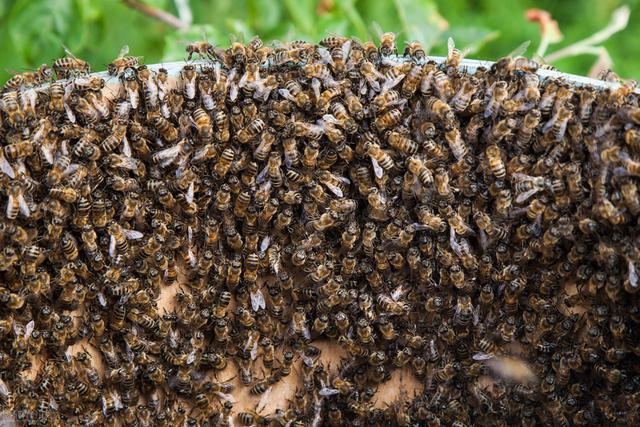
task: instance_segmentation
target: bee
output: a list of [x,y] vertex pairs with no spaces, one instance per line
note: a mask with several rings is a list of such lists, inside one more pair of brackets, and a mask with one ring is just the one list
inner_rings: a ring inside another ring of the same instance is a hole
[[121,50],[117,58],[110,63],[107,67],[108,74],[114,76],[122,73],[125,69],[130,68],[134,68],[138,66],[140,59],[139,57],[129,56],[127,54],[129,49],[128,46],[124,46]]
[[388,56],[397,54],[396,39],[396,35],[391,32],[386,32],[380,36],[380,43],[379,52],[380,56],[384,57],[388,57]]
[[245,144],[262,132],[265,128],[265,124],[263,120],[259,118],[257,118],[242,129],[240,131],[237,135],[237,139],[241,144]]
[[461,51],[455,47],[454,40],[449,36],[447,44],[448,51],[446,60],[445,60],[444,64],[447,69],[455,69],[459,68],[461,64],[465,54]]
[[458,113],[465,111],[468,107],[470,103],[472,98],[478,90],[480,83],[477,78],[472,77],[467,80],[463,81],[461,86],[453,97],[450,102],[453,110]]
[[280,95],[284,98],[289,100],[295,104],[300,108],[304,110],[310,110],[312,105],[311,98],[303,90],[301,86],[296,80],[290,80],[285,83],[285,87],[278,91]]
[[556,142],[560,141],[563,137],[566,131],[568,122],[573,116],[573,107],[569,104],[561,107],[556,111],[542,129],[543,134],[550,132]]
[[206,41],[198,41],[187,44],[185,49],[188,54],[187,61],[192,61],[193,55],[197,54],[202,58],[212,59],[214,56],[214,48],[212,44]]
[[50,79],[53,75],[52,69],[46,64],[42,64],[37,70],[33,71],[16,74],[4,83],[3,90],[17,90],[23,87],[31,86],[43,83],[45,80]]
[[20,103],[18,101],[18,91],[5,91],[2,96],[2,105],[1,103],[2,110],[7,116],[8,122],[12,125],[16,125],[22,123],[24,119],[24,113],[20,107]]
[[174,142],[178,140],[179,136],[178,130],[176,128],[172,123],[163,117],[157,112],[149,111],[147,114],[147,118],[150,123],[160,134],[165,141],[170,142]]
[[496,144],[488,145],[485,151],[485,155],[487,159],[488,168],[494,176],[498,179],[504,179],[506,175],[506,171],[504,162],[502,160],[502,153],[500,149]]
[[65,48],[66,57],[57,59],[53,63],[52,67],[59,79],[67,79],[73,76],[87,74],[91,72],[89,63],[83,60],[77,58],[69,51]]
[[486,104],[484,114],[484,118],[493,117],[499,112],[501,106],[508,96],[508,87],[506,81],[497,81],[486,91],[485,96],[485,100]]
[[405,136],[397,132],[392,131],[388,131],[385,135],[387,139],[388,144],[392,147],[398,150],[406,153],[412,155],[416,154],[419,148],[418,144]]
[[17,182],[13,182],[9,188],[8,195],[6,210],[6,217],[11,220],[16,219],[19,213],[23,215],[24,217],[29,218],[30,214],[30,210],[28,206],[27,202],[24,196],[24,187]]
[[196,95],[196,82],[197,76],[195,66],[189,64],[184,66],[180,72],[180,76],[182,83],[182,92],[186,100],[193,100]]
[[358,96],[353,93],[349,88],[345,88],[343,94],[345,105],[350,115],[356,120],[362,120],[365,114],[365,110],[363,105]]
[[410,58],[415,61],[421,61],[426,58],[426,54],[420,42],[416,41],[412,41],[410,42],[406,42],[405,51],[404,49],[403,55]]

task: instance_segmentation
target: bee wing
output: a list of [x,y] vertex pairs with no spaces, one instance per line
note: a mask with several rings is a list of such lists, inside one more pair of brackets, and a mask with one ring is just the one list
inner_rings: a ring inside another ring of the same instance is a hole
[[338,197],[340,198],[344,197],[343,191],[339,187],[334,185],[330,183],[325,182],[324,185],[333,193]]
[[263,183],[268,175],[268,166],[265,166],[261,172],[257,175],[256,179],[256,183],[259,184]]
[[236,100],[238,95],[239,91],[238,85],[234,83],[233,82],[230,86],[229,91],[229,99],[233,102]]
[[455,43],[452,37],[449,37],[447,42],[448,52],[448,56],[451,56],[453,51],[455,48]]
[[177,330],[171,329],[169,332],[169,344],[171,348],[177,348],[179,343],[179,333]]
[[319,392],[320,395],[325,397],[332,396],[340,393],[339,392],[336,388],[323,387]]
[[135,357],[135,355],[128,342],[125,339],[125,351],[126,357],[128,361],[133,361]]
[[161,167],[165,167],[171,164],[177,157],[181,150],[181,142],[173,146],[157,152],[153,154],[153,160],[159,163]]
[[133,109],[137,109],[138,106],[139,96],[137,91],[132,89],[132,88],[127,87],[126,90],[128,95],[128,99]]
[[196,359],[196,351],[194,350],[192,351],[191,351],[187,357],[186,361],[187,365],[191,365]]
[[191,226],[189,226],[188,229],[188,241],[190,245],[192,243],[193,235],[193,230]]
[[264,295],[262,293],[260,289],[259,289],[254,292],[250,292],[250,296],[252,308],[254,311],[258,311],[261,307],[263,310],[266,306]]
[[33,320],[29,321],[25,327],[25,337],[26,339],[30,338],[35,326],[35,324]]
[[29,218],[30,214],[30,211],[29,206],[25,199],[23,194],[19,194],[18,198],[19,208],[20,211],[25,218]]
[[418,223],[413,223],[409,226],[415,231],[422,231],[429,230],[429,226],[424,224]]
[[74,54],[70,51],[68,47],[67,47],[63,44],[62,46],[66,55],[72,58],[77,59]]
[[229,401],[235,403],[234,397],[232,395],[218,391],[215,391],[214,394],[220,398],[226,401]]
[[330,114],[325,114],[324,116],[323,114],[322,120],[329,123],[337,125],[341,125],[341,123],[334,115]]
[[125,134],[125,138],[124,136],[123,141],[122,152],[124,156],[131,157],[132,155],[132,150],[127,138]]
[[382,86],[381,92],[385,92],[393,88],[397,85],[403,80],[406,75],[407,74],[400,74],[392,78],[386,78],[385,81]]
[[130,170],[135,171],[137,170],[139,166],[139,162],[137,159],[129,157],[121,156],[120,155],[118,167]]
[[394,301],[398,301],[404,292],[402,285],[400,285],[392,292],[391,297]]
[[342,50],[343,57],[345,60],[349,57],[350,49],[351,51],[352,40],[350,39],[343,43],[343,44],[341,48]]
[[333,59],[328,49],[327,49],[323,47],[317,47],[316,51],[320,57],[320,61],[319,62],[323,64],[333,64]]
[[292,102],[295,102],[295,97],[291,94],[289,90],[284,88],[280,88],[279,90],[278,88],[278,93],[284,98]]
[[15,199],[13,195],[11,194],[9,194],[7,202],[6,210],[6,214],[8,218],[10,216],[10,212],[12,207],[15,202],[14,199]]
[[97,295],[98,302],[100,305],[100,306],[104,308],[107,307],[107,301],[104,294],[101,292],[100,291]]
[[312,339],[311,338],[311,335],[309,330],[307,326],[305,325],[303,325],[302,332],[303,337],[308,340]]
[[263,252],[267,250],[270,245],[271,241],[271,239],[269,235],[266,235],[262,240],[260,244],[260,250]]
[[524,192],[520,194],[516,197],[515,202],[518,204],[523,203],[535,194],[541,190],[540,188],[536,187],[533,188]]
[[119,51],[118,55],[116,59],[118,59],[122,58],[128,54],[129,52],[129,46],[127,45],[123,45]]
[[477,326],[480,320],[480,307],[479,305],[473,309],[473,324]]
[[0,171],[7,175],[8,176],[13,179],[15,178],[15,172],[13,168],[9,162],[4,155],[2,151],[0,151]]
[[457,242],[455,230],[451,227],[450,228],[450,245],[455,254],[459,257],[462,257],[462,248],[458,242]]
[[526,52],[531,42],[532,41],[528,40],[522,43],[512,51],[505,56],[510,57],[514,58],[521,56]]
[[197,259],[192,249],[190,247],[188,250],[188,257],[190,265],[194,268],[196,267],[197,263]]
[[[0,380],[0,396],[1,396],[5,399],[9,397],[10,397],[10,391],[8,387],[5,382],[1,379]],[[0,425],[4,425],[2,424],[0,424]]]
[[196,184],[192,181],[189,185],[185,199],[187,202],[188,203],[192,203],[194,199],[195,185]]
[[69,122],[74,124],[76,123],[76,119],[75,115],[73,111],[67,103],[66,102],[62,105],[64,105],[65,112],[69,121]]
[[311,82],[311,86],[314,93],[315,98],[317,99],[320,97],[321,89],[321,84],[320,80],[314,77]]
[[112,235],[110,236],[109,251],[109,255],[111,258],[115,257],[116,245],[116,240],[114,236]]
[[255,338],[250,354],[252,360],[256,360],[257,359],[258,351],[258,340],[256,339]]
[[488,360],[492,358],[493,356],[489,354],[481,352],[478,352],[472,356],[473,360],[480,361]]
[[16,338],[19,337],[21,337],[24,333],[24,327],[20,324],[18,323],[14,320],[12,324],[14,334]]
[[[365,76],[366,80],[369,84],[369,85],[374,92],[381,92],[381,90],[380,83],[376,80],[374,78]],[[366,84],[365,86],[361,88],[361,93],[366,93]]]
[[23,107],[24,108],[26,109],[26,106],[29,105],[31,109],[35,109],[35,108],[37,101],[37,93],[35,89],[31,88],[21,91],[21,95]]
[[127,239],[132,240],[141,239],[144,235],[143,233],[136,230],[130,230],[126,229],[122,231],[124,232],[123,233]]
[[384,170],[383,169],[376,160],[372,157],[371,160],[374,171],[375,176],[378,178],[382,178],[384,174]]
[[637,288],[638,286],[638,276],[637,271],[633,262],[630,258],[628,261],[628,277],[629,283],[633,288]]

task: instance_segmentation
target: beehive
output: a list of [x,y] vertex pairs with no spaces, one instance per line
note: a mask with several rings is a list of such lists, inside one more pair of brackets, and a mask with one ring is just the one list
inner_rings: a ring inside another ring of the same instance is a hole
[[[189,62],[164,68],[140,65],[135,57],[118,58],[104,74],[89,75],[86,62],[70,57],[54,62],[55,81],[47,66],[9,81],[2,94],[0,181],[3,200],[0,311],[0,393],[4,422],[24,424],[135,425],[501,425],[638,423],[637,248],[640,109],[634,85],[565,79],[525,58],[504,58],[494,64],[466,62],[452,45],[447,58],[430,58],[414,43],[399,57],[392,34],[385,34],[378,45],[337,37],[325,38],[317,45],[297,41],[270,49],[257,39],[223,50],[204,43],[188,46]],[[419,384],[383,406],[378,390],[400,374]],[[277,400],[276,391],[290,395],[290,401]],[[331,365],[321,349],[335,353]]]

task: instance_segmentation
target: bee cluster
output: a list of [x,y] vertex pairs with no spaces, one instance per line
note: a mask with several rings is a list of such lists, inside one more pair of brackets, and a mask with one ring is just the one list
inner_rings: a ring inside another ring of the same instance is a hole
[[[298,41],[269,48],[257,39],[224,50],[203,42],[188,45],[189,60],[174,81],[166,70],[143,66],[134,56],[119,57],[107,71],[119,83],[115,95],[107,97],[103,77],[89,74],[89,64],[72,56],[9,80],[2,92],[0,179],[3,215],[0,222],[0,412],[23,425],[315,425],[580,425],[640,423],[640,367],[638,281],[639,245],[640,107],[631,82],[606,91],[538,77],[535,61],[508,57],[471,75],[461,68],[462,53],[451,44],[446,62],[431,61],[417,43],[408,44],[403,57],[397,56],[394,35],[386,33],[378,45],[332,35],[316,45]],[[293,400],[270,415],[257,410],[234,413],[233,386],[215,375],[235,364],[241,384],[258,397],[299,368],[301,380]],[[412,372],[425,388],[382,409],[374,405],[376,389],[397,369]],[[337,342],[348,354],[337,370],[323,364],[314,340]],[[157,299],[164,288],[180,285],[169,310],[160,309]],[[82,342],[95,349],[105,369],[99,373],[89,351],[71,352],[70,347]],[[33,380],[21,374],[37,360],[40,366]]]

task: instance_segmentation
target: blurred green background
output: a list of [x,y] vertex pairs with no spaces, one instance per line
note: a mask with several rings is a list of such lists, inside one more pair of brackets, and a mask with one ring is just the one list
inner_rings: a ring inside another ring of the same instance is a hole
[[[180,31],[128,7],[119,0],[0,0],[0,82],[10,77],[10,70],[30,69],[64,55],[62,45],[66,46],[77,56],[88,60],[95,70],[103,70],[125,44],[129,45],[131,54],[143,56],[146,63],[183,59],[185,42],[202,39],[204,33],[211,43],[226,46],[231,37],[246,42],[254,33],[266,40],[319,39],[330,32],[351,35],[363,40],[377,38],[380,30],[399,32],[399,42],[417,39],[430,48],[430,54],[445,54],[447,37],[452,35],[458,47],[469,47],[473,58],[494,59],[506,55],[524,41],[532,40],[527,56],[533,55],[540,41],[539,25],[526,20],[525,11],[530,8],[539,8],[549,11],[558,24],[564,37],[561,42],[550,46],[549,53],[589,36],[607,25],[613,10],[626,3],[632,9],[629,25],[604,43],[613,61],[612,69],[623,77],[640,78],[640,21],[640,0],[581,0],[569,1],[547,0],[445,0],[139,0],[144,3],[178,16],[180,4],[189,4],[193,19],[188,30]],[[582,55],[561,60],[554,64],[562,71],[586,75],[597,58],[591,55]]]

